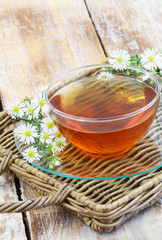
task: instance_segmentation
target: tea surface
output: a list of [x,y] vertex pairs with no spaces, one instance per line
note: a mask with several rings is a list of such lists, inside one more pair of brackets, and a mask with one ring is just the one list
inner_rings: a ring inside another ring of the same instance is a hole
[[[99,80],[92,76],[91,78],[85,79],[71,83],[62,88],[55,93],[50,103],[57,109],[63,112],[74,116],[77,118],[88,118],[92,122],[84,121],[76,121],[72,118],[68,118],[64,121],[60,118],[58,122],[60,129],[70,142],[82,149],[92,153],[101,154],[112,154],[124,152],[131,148],[134,143],[144,135],[152,121],[154,117],[153,107],[141,113],[128,118],[124,118],[117,121],[105,121],[106,119],[122,117],[122,115],[129,114],[139,110],[152,101],[156,94],[154,90],[144,83],[139,82],[126,77],[115,77],[111,79]],[[104,120],[100,122],[96,122],[96,119]]]

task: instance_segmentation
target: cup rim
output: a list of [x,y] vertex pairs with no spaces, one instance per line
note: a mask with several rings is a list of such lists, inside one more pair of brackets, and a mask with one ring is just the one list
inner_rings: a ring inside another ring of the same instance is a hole
[[157,91],[155,96],[152,101],[145,106],[137,110],[130,113],[125,114],[117,116],[110,117],[104,118],[90,118],[72,115],[67,113],[65,113],[55,108],[50,102],[48,98],[48,93],[50,89],[51,86],[56,82],[62,78],[72,73],[85,68],[88,69],[97,67],[95,68],[113,67],[111,66],[113,65],[105,63],[107,64],[97,64],[87,65],[70,70],[63,74],[57,77],[49,83],[49,84],[46,89],[45,94],[45,99],[47,103],[53,112],[63,117],[74,121],[87,122],[107,122],[116,121],[132,117],[141,113],[148,109],[158,100],[160,93],[160,84],[156,77],[151,73],[140,68],[128,65],[126,67],[127,70],[128,68],[134,70],[139,71],[145,74],[150,75],[149,77],[155,81],[157,87]]

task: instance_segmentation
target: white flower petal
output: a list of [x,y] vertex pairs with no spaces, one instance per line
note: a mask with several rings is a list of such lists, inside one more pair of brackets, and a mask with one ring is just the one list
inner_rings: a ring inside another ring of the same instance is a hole
[[49,145],[49,144],[53,144],[52,143],[55,138],[55,135],[47,132],[42,132],[40,136],[40,141],[43,143],[45,143]]
[[47,115],[49,114],[50,110],[50,109],[46,102],[45,98],[45,94],[43,93],[39,93],[39,94],[33,97],[31,101],[31,102],[34,107],[34,108],[38,109],[39,112],[41,109],[42,113],[42,114]]
[[57,147],[56,143],[55,141],[52,145],[52,148],[51,149],[54,156],[58,150]]
[[23,112],[24,104],[25,103],[19,103],[15,102],[17,103],[13,103],[9,106],[8,110],[8,114],[12,116],[13,120],[14,119],[17,117],[18,117],[22,118],[24,115],[24,110]]
[[43,132],[48,133],[52,133],[50,134],[54,133],[53,134],[57,132],[58,130],[57,126],[55,124],[54,120],[48,115],[47,117],[42,120],[41,128]]
[[54,166],[60,166],[61,164],[61,162],[59,158],[58,160],[54,160]]
[[111,73],[107,72],[100,72],[102,73],[98,74],[97,79],[100,80],[106,80],[114,78],[113,77],[113,75]]
[[115,50],[113,50],[110,54],[109,63],[113,65],[113,69],[114,68],[117,70],[122,70],[126,69],[127,65],[129,65],[130,55],[129,56],[128,51],[119,49]]
[[38,153],[36,148],[34,147],[30,147],[26,149],[23,153],[24,158],[28,161],[31,162],[35,161],[36,160],[40,160],[41,157]]
[[37,128],[28,123],[27,124],[25,123],[21,123],[18,127],[14,129],[14,133],[15,137],[16,137],[20,140],[19,141],[24,143],[27,144],[33,143],[38,136]]
[[38,119],[39,111],[37,107],[36,109],[32,102],[31,103],[27,102],[24,104],[24,108],[23,108],[25,115],[29,120],[34,119]]
[[66,138],[64,137],[59,137],[61,138],[56,138],[55,140],[54,147],[56,147],[57,151],[58,152],[59,152],[63,151],[65,147],[67,144]]
[[158,49],[152,49],[148,48],[146,49],[145,49],[143,54],[141,54],[141,62],[146,69],[148,70],[152,70],[157,68],[157,67],[161,68],[162,66],[162,57],[160,51],[156,50]]

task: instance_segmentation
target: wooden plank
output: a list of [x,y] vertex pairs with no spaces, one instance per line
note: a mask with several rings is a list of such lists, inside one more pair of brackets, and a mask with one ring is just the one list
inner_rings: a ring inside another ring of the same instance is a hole
[[[14,213],[16,214],[1,214],[0,217],[0,239],[3,240],[15,240],[19,239],[23,240],[27,239],[26,237],[24,225],[22,219],[22,213],[18,214]],[[4,176],[0,176],[0,202],[4,202],[17,201],[17,196],[15,187],[14,182],[14,177],[6,174],[2,175]]]
[[1,17],[0,32],[1,49],[0,66],[0,87],[2,94],[4,107],[8,105],[14,100],[21,100],[25,95],[30,96],[39,91],[51,81],[56,76],[67,70],[83,65],[101,62],[104,58],[104,54],[84,4],[82,0],[72,1],[74,0],[62,1],[56,0],[38,1],[40,0],[24,1],[19,0],[11,1],[4,1],[0,0],[1,6],[0,13]]
[[[13,2],[9,1],[0,1],[2,7],[0,11],[2,24],[0,26],[0,36],[2,40],[2,44],[1,73],[1,79],[0,86],[3,90],[3,104],[7,107],[13,99],[21,99],[25,94],[30,96],[37,92],[48,83],[51,79],[64,71],[64,70],[91,63],[101,62],[104,57],[102,49],[83,2],[78,0],[74,1],[70,0],[40,1],[23,1],[17,0]],[[137,239],[134,235],[135,229],[133,220],[128,229],[124,225],[116,231],[109,234],[103,233],[98,233],[85,226],[79,219],[62,209],[57,207],[52,207],[37,211],[33,211],[27,214],[30,229],[31,239],[70,239],[101,239]],[[35,191],[22,183],[23,198],[30,198],[36,195]],[[98,16],[102,5],[102,0],[101,5],[97,10]],[[145,217],[141,219],[142,224],[146,221]],[[110,43],[110,50],[115,45]],[[141,229],[141,233],[145,236],[145,232]],[[152,212],[151,215],[146,215],[146,218],[152,216]],[[137,219],[138,220],[139,216],[143,216],[141,212]],[[126,48],[131,48],[131,45]]]
[[[25,231],[24,223],[23,222],[22,215],[21,213],[19,214],[1,214],[0,217],[0,239],[3,240],[14,240],[18,239],[18,238],[23,240],[27,239]],[[8,37],[10,34],[9,21],[7,24],[6,14],[3,10],[2,6],[3,4],[1,0],[0,3],[0,94],[1,96],[2,90],[1,86],[5,83],[7,70],[6,67],[4,59],[3,51],[4,47],[4,42],[6,42],[5,47],[6,45],[6,49],[8,44],[12,49],[10,38]],[[16,201],[18,200],[17,196],[13,177],[10,177],[6,174],[2,175],[4,176],[0,176],[0,202],[4,202]],[[10,95],[12,92],[11,90]]]
[[[115,50],[117,48],[125,49],[132,53],[136,51],[141,53],[146,47],[155,48],[161,48],[162,35],[161,34],[161,27],[162,13],[161,15],[162,7],[161,9],[162,4],[158,0],[151,1],[147,1],[147,5],[144,0],[133,1],[121,0],[103,0],[97,1],[89,0],[85,0],[87,7],[92,19],[96,29],[104,47],[105,51],[108,56],[111,50]],[[127,239],[135,240],[136,239],[140,240],[145,239],[149,240],[156,239],[161,239],[162,227],[162,205],[160,204],[158,205],[154,205],[153,207],[141,212],[135,217],[128,221],[124,224],[122,226],[126,233]]]
[[145,240],[143,239],[151,240],[155,239],[156,240],[160,240],[162,235],[162,201],[159,201],[152,207],[145,210],[141,212],[136,216],[131,219],[124,224],[123,227],[126,233],[127,233],[128,239],[135,240]]
[[[3,96],[3,103],[6,108],[13,99],[21,100],[24,94],[30,96],[39,91],[46,85],[56,76],[69,69],[83,65],[101,62],[104,58],[104,54],[92,24],[85,7],[82,1],[38,1],[29,1],[24,1],[0,1],[2,7],[0,11],[1,18],[0,33],[1,43],[0,82],[0,86]],[[84,225],[78,219],[58,208],[50,208],[39,211],[34,211],[27,214],[29,224],[31,239],[53,239],[54,234],[56,239],[62,239],[62,233],[67,233],[66,239],[73,233],[73,238],[79,230],[81,225],[83,229],[82,233],[84,233]],[[23,198],[31,198],[35,193],[33,190],[22,183]],[[68,222],[68,218],[73,219],[74,226]],[[91,235],[91,230],[88,231]]]
[[150,0],[146,2],[145,0],[138,0],[134,1],[126,0],[102,0],[98,1],[92,0],[85,0],[95,26],[104,46],[106,53],[109,54],[111,50],[115,50],[117,48],[125,49],[132,53],[136,51],[139,52],[148,47],[155,48],[161,48],[162,36],[161,32],[162,12],[162,2],[157,0]]

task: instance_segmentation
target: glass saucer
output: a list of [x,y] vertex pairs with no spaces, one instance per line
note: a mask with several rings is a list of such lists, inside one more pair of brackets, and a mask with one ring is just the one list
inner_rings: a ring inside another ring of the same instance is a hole
[[[58,155],[61,159],[61,165],[52,170],[47,167],[46,161],[42,161],[32,162],[31,164],[39,169],[49,173],[63,177],[69,178],[91,180],[102,180],[117,179],[124,178],[146,173],[162,167],[162,104],[160,104],[158,112],[156,117],[152,125],[146,135],[137,143],[133,149],[126,154],[120,157],[112,158],[108,156],[97,158],[90,156],[86,153],[70,144],[66,148],[65,150]],[[23,157],[22,151],[24,146],[16,139],[15,140],[16,146]]]

